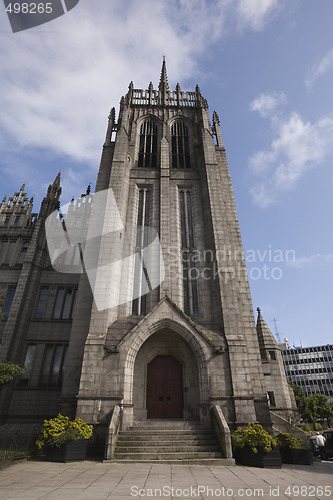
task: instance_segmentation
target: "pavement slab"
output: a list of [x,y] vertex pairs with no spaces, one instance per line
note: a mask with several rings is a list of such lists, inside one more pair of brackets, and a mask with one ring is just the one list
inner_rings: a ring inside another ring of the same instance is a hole
[[35,460],[21,462],[0,470],[0,500],[121,500],[146,499],[181,500],[190,499],[211,500],[215,498],[237,500],[248,498],[288,500],[306,499],[311,500],[324,500],[333,498],[333,461],[317,462],[312,466],[283,465],[281,469],[266,469],[238,466],[194,465],[184,465],[145,463],[124,464],[120,463],[103,463],[95,461],[65,463],[44,462]]

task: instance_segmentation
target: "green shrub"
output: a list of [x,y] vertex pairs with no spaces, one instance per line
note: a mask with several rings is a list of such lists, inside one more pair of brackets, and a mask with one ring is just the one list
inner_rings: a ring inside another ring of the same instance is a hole
[[0,361],[0,389],[4,386],[11,382],[17,375],[21,375],[24,373],[24,369],[19,366],[16,364],[10,362],[6,362]]
[[310,427],[310,426],[303,422],[301,426],[302,430],[308,433],[312,432],[311,428]]
[[287,433],[279,433],[276,438],[277,444],[281,447],[279,448],[288,449],[300,449],[304,448],[303,444],[301,439],[293,437],[293,436]]
[[81,419],[77,418],[71,422],[68,417],[58,414],[58,416],[49,420],[45,420],[42,430],[36,442],[38,449],[42,449],[46,445],[52,447],[59,447],[68,442],[69,441],[81,439],[89,439],[92,435],[93,426],[88,424]]
[[232,440],[235,447],[242,448],[246,446],[250,447],[255,454],[260,449],[267,452],[273,449],[277,444],[276,440],[266,431],[263,428],[260,424],[249,423],[247,429],[240,429],[236,431],[232,435]]
[[317,423],[315,423],[314,426],[314,430],[316,431],[320,431],[320,432],[324,430],[324,428],[321,424]]

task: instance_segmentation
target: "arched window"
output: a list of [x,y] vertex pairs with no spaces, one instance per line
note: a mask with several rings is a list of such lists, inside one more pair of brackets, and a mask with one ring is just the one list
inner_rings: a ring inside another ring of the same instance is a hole
[[146,266],[145,258],[145,248],[147,247],[149,238],[149,220],[150,216],[149,212],[150,204],[150,191],[145,188],[139,190],[139,197],[137,221],[136,248],[137,255],[135,259],[134,282],[132,308],[132,315],[146,315],[147,311],[147,284],[149,286],[149,279]]
[[173,123],[171,127],[172,149],[172,168],[191,168],[190,161],[189,143],[188,128],[184,122],[178,121]]
[[191,193],[187,190],[180,190],[180,205],[181,248],[183,275],[184,310],[187,315],[195,316],[198,315],[198,299],[197,284],[198,276],[194,258],[195,243],[194,238],[191,199]]
[[138,163],[138,167],[143,168],[148,168],[153,169],[157,168],[157,125],[151,120],[146,120],[141,124],[140,133],[139,158]]

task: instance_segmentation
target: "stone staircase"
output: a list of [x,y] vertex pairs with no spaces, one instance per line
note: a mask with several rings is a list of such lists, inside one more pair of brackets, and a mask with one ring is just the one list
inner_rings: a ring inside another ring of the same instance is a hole
[[139,462],[150,462],[182,464],[231,465],[235,463],[233,459],[224,459],[215,435],[212,430],[204,428],[198,424],[181,421],[155,421],[142,422],[138,423],[124,431],[120,431],[115,451],[114,461]]
[[273,428],[273,434],[276,435],[280,433],[288,433],[293,435],[294,437],[299,438],[304,442],[306,441],[307,435],[301,428],[291,424],[285,419],[276,413],[270,410],[271,419]]

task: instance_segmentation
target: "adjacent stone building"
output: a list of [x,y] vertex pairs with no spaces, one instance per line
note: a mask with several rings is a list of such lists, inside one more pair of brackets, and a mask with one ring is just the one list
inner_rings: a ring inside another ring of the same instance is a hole
[[[7,296],[5,325],[1,347],[1,359],[14,361],[26,367],[25,375],[2,394],[1,419],[9,421],[32,421],[53,416],[59,411],[83,418],[100,429],[100,436],[104,436],[115,406],[121,406],[123,428],[150,420],[187,420],[211,427],[211,407],[220,408],[226,426],[232,430],[254,420],[271,429],[270,409],[278,413],[296,408],[285,378],[280,351],[259,310],[256,328],[233,192],[217,112],[210,121],[207,103],[198,86],[191,92],[182,91],[178,83],[174,92],[169,89],[165,60],[163,62],[158,90],[150,83],[147,90],[135,89],[132,82],[121,102],[117,121],[114,107],[111,111],[96,186],[96,193],[113,193],[116,209],[106,200],[103,214],[90,191],[70,203],[67,212],[58,217],[59,245],[53,243],[51,264],[45,234],[45,219],[59,209],[60,175],[50,186],[38,214],[32,214],[32,201],[27,198],[23,188],[11,198],[3,200],[0,209],[0,291]],[[74,232],[65,228],[89,226],[95,228],[93,252],[94,266],[88,261],[87,244],[78,238],[70,240]],[[160,248],[160,265],[150,267],[148,246],[154,241],[149,232],[156,235]],[[117,228],[109,222],[116,214],[121,223]],[[90,271],[95,265],[96,271],[92,281]]]

